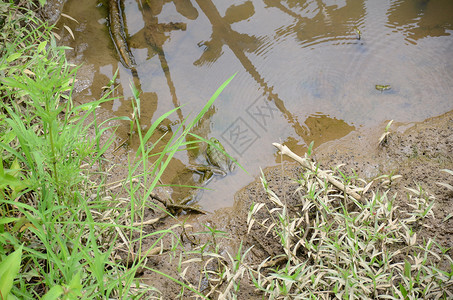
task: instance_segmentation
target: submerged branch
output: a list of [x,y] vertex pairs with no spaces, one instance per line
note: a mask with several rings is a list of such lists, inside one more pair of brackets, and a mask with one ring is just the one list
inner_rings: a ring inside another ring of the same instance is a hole
[[109,26],[112,40],[119,55],[121,61],[126,68],[132,69],[135,63],[126,41],[124,30],[124,26],[123,21],[122,14],[118,0],[109,0]]

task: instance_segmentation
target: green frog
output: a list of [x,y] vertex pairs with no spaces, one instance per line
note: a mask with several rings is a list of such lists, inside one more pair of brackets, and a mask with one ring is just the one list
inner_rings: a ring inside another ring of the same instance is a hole
[[383,91],[392,89],[391,88],[391,86],[389,85],[375,85],[376,90],[378,90],[382,92]]
[[218,139],[212,137],[208,143],[205,155],[208,165],[197,165],[190,168],[197,173],[204,175],[201,180],[202,185],[206,185],[212,179],[214,175],[226,176],[230,172],[234,170],[236,165],[232,159],[227,155],[225,150],[223,146]]

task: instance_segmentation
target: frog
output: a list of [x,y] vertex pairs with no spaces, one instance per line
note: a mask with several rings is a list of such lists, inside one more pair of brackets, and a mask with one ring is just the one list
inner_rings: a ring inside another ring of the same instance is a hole
[[354,28],[356,33],[357,33],[357,40],[361,40],[361,31],[356,27]]
[[376,90],[382,91],[381,92],[381,93],[386,90],[390,90],[391,88],[391,86],[389,85],[375,85]]
[[207,165],[200,165],[192,166],[191,169],[195,172],[202,175],[201,181],[202,185],[207,185],[212,179],[216,175],[223,177],[230,173],[234,171],[236,165],[234,159],[230,158],[230,156],[226,154],[225,148],[217,138],[211,137],[207,146],[205,154]]

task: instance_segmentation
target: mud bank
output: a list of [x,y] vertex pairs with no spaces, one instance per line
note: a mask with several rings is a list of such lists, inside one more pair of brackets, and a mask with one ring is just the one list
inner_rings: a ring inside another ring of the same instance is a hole
[[[453,218],[448,217],[453,214],[453,193],[436,182],[443,182],[452,185],[453,179],[451,175],[441,171],[441,169],[453,169],[453,111],[420,123],[402,124],[392,124],[387,142],[382,146],[378,146],[378,141],[384,130],[386,123],[376,128],[359,130],[339,140],[324,144],[314,150],[314,156],[323,169],[341,168],[342,172],[350,175],[354,173],[368,181],[382,174],[399,174],[403,176],[392,185],[389,192],[396,195],[396,204],[403,208],[407,206],[406,187],[417,188],[418,185],[436,198],[433,210],[435,217],[427,219],[417,235],[417,243],[422,243],[425,238],[434,238],[442,247],[450,248],[448,255],[453,256]],[[235,253],[242,242],[243,249],[253,247],[245,261],[251,265],[257,265],[270,256],[274,257],[283,253],[282,246],[263,229],[247,234],[247,218],[251,205],[258,201],[267,201],[268,197],[259,179],[236,193],[234,207],[219,210],[212,214],[187,217],[181,216],[179,221],[184,220],[191,232],[206,231],[206,226],[225,232],[233,238],[219,238],[216,245],[221,253]],[[270,188],[294,210],[297,206],[300,198],[295,192],[299,185],[295,181],[303,170],[298,164],[285,162],[281,166],[267,169],[263,171]],[[156,274],[145,272],[142,276],[167,296],[177,296],[175,286]],[[151,261],[170,274],[177,276],[175,261],[171,262],[165,258],[156,257]],[[241,284],[239,299],[261,299],[260,294],[254,289],[253,285]],[[167,220],[154,229],[165,228],[178,222],[174,220]],[[195,278],[201,274],[195,271],[186,273],[187,278]],[[188,243],[187,247],[194,247]]]
[[[420,123],[402,124],[393,124],[391,128],[387,143],[382,146],[378,146],[378,141],[384,130],[386,123],[376,128],[356,131],[339,140],[323,144],[314,150],[314,157],[323,169],[332,169],[339,166],[346,175],[356,173],[359,177],[369,180],[384,174],[399,174],[403,176],[392,188],[392,192],[399,192],[402,206],[404,202],[404,187],[413,186],[418,184],[426,191],[436,197],[436,203],[434,207],[436,219],[431,221],[431,232],[444,241],[446,246],[452,247],[453,218],[443,221],[453,210],[453,194],[436,182],[452,183],[453,179],[451,175],[441,171],[441,169],[453,169],[453,111],[436,118],[432,118]],[[236,194],[234,207],[225,209],[208,216],[197,219],[204,222],[213,221],[220,224],[242,224],[237,220],[246,218],[250,205],[258,199],[267,198],[261,183],[258,178],[255,182],[246,187]],[[283,198],[291,199],[294,191],[298,185],[295,181],[302,170],[300,166],[294,163],[285,162],[282,166],[266,169],[264,173],[268,183],[277,195]],[[238,225],[231,225],[237,229]]]

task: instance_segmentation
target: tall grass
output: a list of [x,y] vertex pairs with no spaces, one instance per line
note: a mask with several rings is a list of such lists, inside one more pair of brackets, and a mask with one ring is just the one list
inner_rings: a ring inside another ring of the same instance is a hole
[[[0,295],[2,299],[29,299],[43,297],[47,299],[106,298],[131,298],[154,294],[154,289],[138,282],[136,278],[137,269],[143,264],[142,249],[143,229],[132,224],[137,220],[143,220],[144,208],[160,177],[176,152],[187,147],[186,135],[207,110],[234,75],[223,84],[194,119],[183,123],[157,155],[157,160],[149,165],[148,158],[154,148],[146,146],[151,136],[161,121],[176,110],[170,111],[156,120],[144,135],[138,130],[140,144],[137,154],[138,160],[132,160],[128,178],[124,181],[128,186],[128,201],[112,197],[105,192],[101,185],[92,183],[92,177],[101,171],[102,155],[111,145],[112,138],[102,145],[99,138],[110,128],[96,122],[96,109],[101,103],[111,100],[108,93],[97,101],[74,107],[71,97],[77,69],[66,61],[64,53],[66,47],[58,46],[51,28],[37,19],[32,11],[4,2],[0,4],[1,43],[6,46],[0,50],[0,94],[2,100],[0,104],[0,241]],[[133,259],[132,267],[115,256],[116,247],[126,244]],[[167,235],[175,234],[171,229],[151,233],[161,239]],[[136,111],[140,110],[138,92],[133,88]],[[140,128],[139,117],[132,121]],[[89,132],[94,132],[93,138],[89,138]]]
[[[72,85],[77,69],[67,63],[64,55],[65,47],[58,46],[50,27],[40,22],[31,11],[2,2],[2,18],[5,22],[3,40],[5,47],[1,54],[1,124],[2,174],[3,178],[0,193],[0,212],[2,216],[0,254],[4,257],[17,248],[21,253],[21,272],[16,274],[8,273],[7,280],[15,284],[2,291],[3,298],[13,294],[20,298],[34,298],[46,294],[48,298],[54,299],[58,297],[69,298],[84,295],[105,295],[118,286],[117,274],[120,268],[114,263],[107,273],[105,265],[112,263],[107,259],[112,249],[102,244],[94,233],[95,227],[107,228],[108,224],[94,223],[91,212],[90,194],[86,193],[89,182],[88,166],[94,165],[105,147],[98,154],[94,150],[102,130],[92,139],[87,139],[87,133],[92,124],[86,120],[102,102],[110,100],[106,96],[95,102],[76,107],[71,102]],[[107,277],[117,279],[105,286],[104,282]]]

